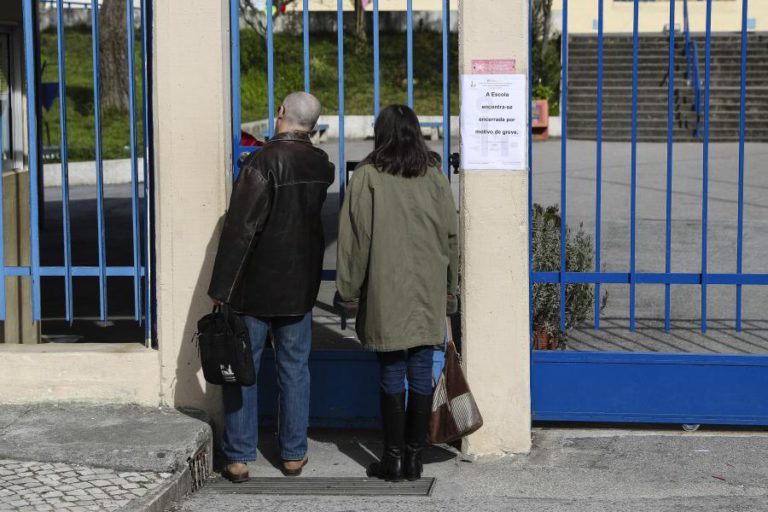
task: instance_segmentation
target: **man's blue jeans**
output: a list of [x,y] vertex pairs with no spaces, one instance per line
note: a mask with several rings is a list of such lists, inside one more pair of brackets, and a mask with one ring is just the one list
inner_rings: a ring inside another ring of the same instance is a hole
[[[306,454],[310,391],[310,377],[308,363],[311,347],[311,312],[303,316],[281,317],[261,317],[243,316],[250,335],[255,368],[258,373],[262,354],[270,327],[273,333],[279,393],[279,437],[282,460],[302,460]],[[257,456],[258,424],[257,395],[257,385],[249,386],[225,385],[223,391],[225,418],[225,430],[222,442],[222,452],[229,463],[254,461]]]

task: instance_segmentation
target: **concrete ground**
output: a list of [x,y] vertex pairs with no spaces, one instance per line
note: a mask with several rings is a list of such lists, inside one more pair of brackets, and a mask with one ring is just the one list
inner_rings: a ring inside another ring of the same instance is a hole
[[[629,332],[629,285],[603,285],[602,292],[609,297],[601,316],[601,330],[594,331],[591,321],[572,333],[568,348],[574,350],[763,354],[768,352],[768,320],[764,306],[768,298],[768,287],[743,286],[743,331],[735,332],[735,286],[708,286],[708,332],[701,333],[701,286],[671,286],[671,332],[664,332],[664,285],[638,285],[636,293],[637,331]],[[675,272],[699,272],[701,267],[702,172],[703,146],[699,143],[676,143],[673,148],[671,268]],[[734,273],[736,268],[738,175],[738,145],[734,143],[712,143],[710,149],[708,220],[708,272]],[[638,272],[664,272],[666,192],[666,144],[640,143],[637,154],[637,218],[636,267]],[[602,217],[601,270],[609,272],[629,272],[630,240],[631,145],[626,143],[604,143],[602,170]],[[744,227],[744,273],[768,273],[768,261],[763,257],[768,239],[768,219],[764,197],[768,184],[768,175],[761,170],[768,155],[768,144],[750,143],[745,146]],[[569,140],[567,152],[567,222],[573,229],[583,224],[583,229],[594,238],[596,211],[596,145],[594,141]],[[561,140],[551,140],[533,144],[533,201],[543,205],[560,204]],[[352,141],[345,145],[346,160],[360,160],[372,147],[372,141]],[[336,202],[333,193],[339,188],[334,183],[325,213],[329,242],[335,238]],[[335,267],[335,244],[329,243],[326,253],[326,269]],[[338,159],[338,143],[330,140],[322,146],[334,160]],[[330,304],[332,287],[324,287],[318,300]],[[458,176],[453,175],[452,183],[457,203],[460,191]],[[429,142],[436,151],[442,152],[441,141]],[[458,151],[458,140],[452,140],[452,151]]]
[[[629,287],[625,285],[603,285],[603,292],[608,294],[608,303],[602,314],[601,331],[594,331],[591,321],[573,332],[568,347],[573,350],[721,353],[768,353],[768,321],[763,306],[768,299],[768,287],[743,286],[744,329],[740,334],[734,331],[735,305],[735,286],[709,286],[708,291],[709,332],[701,334],[701,286],[677,285],[671,287],[673,329],[668,333],[663,330],[664,306],[664,285],[638,285],[636,295],[637,332],[629,332]],[[96,322],[98,289],[94,278],[75,279],[76,315],[81,318],[72,328],[63,319],[63,279],[47,277],[44,281],[43,332],[50,335],[77,334],[84,341],[141,341],[142,329],[133,322],[132,285],[130,278],[112,278],[109,282],[109,311],[113,325],[106,327]],[[674,145],[674,166],[672,202],[672,271],[698,273],[701,266],[702,144],[680,143]],[[637,188],[637,270],[641,272],[664,272],[666,186],[666,144],[643,143],[638,145]],[[733,143],[710,144],[708,271],[734,273],[736,265],[738,146]],[[603,149],[601,266],[604,271],[629,272],[630,145],[626,143],[605,143]],[[761,165],[768,155],[768,144],[749,143],[745,149],[744,273],[768,273],[768,261],[764,257],[768,236],[768,218],[764,199],[768,178]],[[572,229],[582,224],[587,233],[595,235],[595,142],[570,140],[568,144],[567,219]],[[109,265],[131,265],[130,186],[112,185],[106,187],[107,260]],[[94,187],[72,188],[72,210],[75,241],[73,260],[78,265],[94,265],[97,259]],[[560,203],[560,140],[534,143],[533,202],[547,205]],[[356,348],[351,331],[340,331],[337,317],[331,310],[334,283],[323,283],[316,310],[317,348]],[[46,227],[43,232],[41,252],[44,264],[61,264],[61,209],[59,188],[46,188]],[[324,268],[335,269],[335,246],[339,191],[338,182],[331,186],[323,213],[327,245]],[[361,160],[372,148],[372,141],[357,141],[345,143],[345,160]],[[320,145],[336,163],[338,159],[338,141],[329,140]],[[453,189],[458,202],[459,180],[453,175]],[[428,142],[437,151],[442,152],[442,141]],[[453,139],[451,151],[458,151],[458,140]]]
[[[537,429],[534,435],[534,447],[531,454],[469,461],[444,448],[431,448],[426,457],[425,475],[438,479],[432,497],[340,497],[234,494],[206,487],[171,509],[175,512],[199,512],[217,510],[258,511],[410,511],[607,511],[658,512],[688,510],[720,512],[768,510],[768,437],[762,432],[688,432],[664,430]],[[303,477],[363,477],[366,467],[380,451],[380,444],[370,432],[351,435],[311,433],[310,462],[303,475],[292,483],[299,486]],[[282,478],[276,468],[275,444],[271,434],[262,432],[262,458],[250,468],[253,476]]]
[[197,412],[123,405],[49,404],[0,406],[0,508],[3,512],[52,511],[92,511],[119,510],[127,512],[160,512],[172,501],[190,491],[192,483],[190,460],[198,460],[197,455],[204,452],[210,456],[212,435],[207,419]]

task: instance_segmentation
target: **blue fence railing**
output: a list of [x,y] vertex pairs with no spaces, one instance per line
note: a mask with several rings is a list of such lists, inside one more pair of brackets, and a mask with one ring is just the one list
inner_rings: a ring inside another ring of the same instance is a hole
[[[665,285],[664,327],[669,331],[671,314],[670,291],[671,285],[697,285],[701,291],[701,331],[707,331],[707,287],[712,286],[734,286],[736,290],[736,302],[735,329],[740,332],[742,325],[742,287],[748,285],[768,285],[768,273],[743,273],[744,223],[744,156],[747,56],[748,0],[742,0],[741,46],[740,62],[741,78],[738,178],[737,223],[737,256],[734,273],[710,273],[708,266],[709,219],[710,121],[710,97],[712,46],[712,0],[706,0],[705,53],[704,87],[701,93],[701,133],[703,157],[702,172],[702,206],[700,264],[700,272],[673,272],[671,262],[673,188],[672,181],[674,171],[673,158],[675,33],[671,30],[669,36],[669,82],[668,86],[665,225],[664,272],[650,272],[638,271],[636,266],[638,185],[637,178],[639,95],[638,81],[640,0],[634,0],[633,23],[631,134],[629,228],[630,243],[628,269],[621,272],[601,271],[602,167],[602,120],[603,110],[602,97],[604,64],[602,51],[603,1],[597,0],[598,16],[597,83],[597,122],[595,230],[595,272],[575,272],[566,267],[566,244],[568,168],[568,101],[568,26],[569,0],[563,0],[561,102],[562,125],[560,182],[560,267],[558,271],[536,272],[536,262],[531,258],[530,283],[553,283],[559,285],[559,313],[561,330],[565,328],[566,314],[567,284],[592,283],[598,292],[602,284],[629,284],[629,329],[635,331],[636,290],[639,285]],[[675,27],[675,2],[669,2],[669,27]],[[595,304],[595,329],[600,327],[600,306]],[[686,42],[691,41],[686,12]],[[691,54],[695,64],[695,45],[691,44]],[[692,66],[694,77],[698,77],[696,66]],[[533,194],[531,189],[529,196],[532,208]],[[528,186],[534,187],[531,179]]]
[[[237,176],[242,156],[256,149],[252,146],[242,145],[241,84],[240,61],[241,56],[240,41],[240,3],[232,1],[230,13],[232,98],[233,176]],[[346,176],[345,112],[344,39],[344,0],[337,0],[337,26],[343,28],[337,31],[337,46],[338,114],[339,118],[338,141],[338,177],[340,201],[343,200]],[[450,0],[442,0],[442,81],[443,107],[441,127],[443,132],[442,170],[448,176],[450,167],[450,107]],[[268,127],[266,137],[273,137],[275,128],[275,63],[274,12],[265,12],[266,27],[267,87]],[[373,0],[371,7],[373,58],[373,107],[374,117],[378,116],[381,106],[380,17],[379,0]],[[406,70],[407,105],[414,107],[414,25],[413,0],[406,1]],[[310,40],[310,9],[308,0],[302,0],[302,9],[304,90],[311,93]],[[328,270],[324,272],[324,279],[332,279],[335,272]],[[436,123],[422,123],[431,126]]]
[[[701,119],[702,115],[701,98],[701,84],[698,54],[698,46],[691,36],[689,21],[688,0],[684,0],[683,4],[684,16],[683,32],[684,38],[684,52],[687,60],[686,71],[686,79],[693,89],[694,97],[694,110],[696,115],[695,136],[701,138]],[[670,9],[674,9],[673,5]]]
[[[63,266],[42,266],[40,259],[40,222],[39,215],[42,198],[39,189],[42,166],[39,156],[42,142],[37,135],[42,120],[38,117],[40,98],[36,17],[35,0],[23,0],[24,66],[27,103],[27,122],[30,211],[29,237],[30,249],[30,265],[2,266],[5,276],[29,276],[32,284],[32,320],[41,320],[41,280],[50,277],[64,277],[65,318],[71,323],[75,318],[77,297],[73,289],[73,279],[86,277],[98,279],[98,308],[100,321],[107,321],[110,315],[107,298],[110,278],[132,278],[134,319],[144,325],[145,342],[151,344],[153,333],[151,267],[152,257],[151,236],[152,222],[150,189],[151,183],[151,92],[151,32],[148,26],[151,22],[151,0],[140,0],[137,7],[134,0],[125,0],[126,17],[125,36],[127,40],[128,56],[125,72],[128,76],[131,185],[131,244],[132,266],[108,265],[106,243],[108,228],[105,212],[104,176],[102,144],[102,100],[99,37],[99,0],[88,1],[91,12],[91,56],[93,67],[93,103],[95,151],[97,242],[97,264],[90,266],[74,266],[72,253],[75,242],[73,235],[82,227],[72,224],[69,170],[65,33],[64,10],[78,2],[55,0],[56,16],[60,141]],[[134,11],[140,10],[141,78],[136,78]],[[0,315],[5,316],[5,280],[0,280]],[[143,161],[139,164],[139,115],[143,125],[142,133]],[[143,175],[143,209],[140,200],[140,171]],[[141,84],[141,104],[137,101],[139,79]],[[0,228],[2,224],[2,209],[0,209]]]

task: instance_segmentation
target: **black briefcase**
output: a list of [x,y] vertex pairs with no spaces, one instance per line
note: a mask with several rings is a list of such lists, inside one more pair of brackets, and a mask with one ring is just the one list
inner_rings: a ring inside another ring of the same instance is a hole
[[255,384],[256,377],[249,334],[245,323],[241,317],[232,311],[228,305],[214,307],[213,312],[202,317],[197,323],[197,338],[202,368],[206,381],[212,384],[233,384],[248,386]]

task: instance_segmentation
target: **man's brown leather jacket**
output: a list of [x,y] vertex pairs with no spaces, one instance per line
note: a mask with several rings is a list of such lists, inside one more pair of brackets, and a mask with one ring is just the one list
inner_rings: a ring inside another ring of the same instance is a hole
[[324,151],[312,145],[307,134],[290,132],[277,135],[264,146],[246,159],[235,185],[221,235],[209,290],[210,297],[230,304],[235,311],[255,316],[286,316],[303,315],[312,309],[319,289],[325,245],[321,217],[321,210],[329,187],[334,180],[334,166]]

